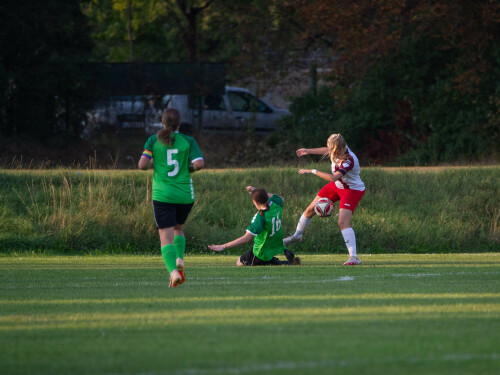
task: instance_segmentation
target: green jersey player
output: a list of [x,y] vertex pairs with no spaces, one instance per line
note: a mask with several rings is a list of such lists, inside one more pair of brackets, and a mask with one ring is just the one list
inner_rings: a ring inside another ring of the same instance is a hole
[[[245,235],[233,241],[220,245],[212,245],[208,246],[211,250],[218,251],[238,246],[248,242],[253,236],[254,240],[253,248],[239,257],[236,264],[240,266],[275,265],[281,265],[300,264],[300,259],[283,246],[282,217],[283,199],[277,195],[269,194],[263,189],[257,189],[249,185],[246,189],[251,195],[255,207],[259,210],[253,217],[249,226],[246,231]],[[287,259],[286,261],[281,261],[275,256],[284,252]]]
[[204,167],[203,155],[194,139],[178,132],[181,122],[180,114],[175,108],[170,108],[164,111],[162,118],[163,129],[148,139],[144,147],[144,151],[139,162],[139,169],[146,169],[154,164],[154,169],[152,189],[153,211],[156,224],[159,231],[162,257],[170,274],[170,287],[175,287],[183,283],[185,279],[184,263],[183,259],[185,250],[185,236],[182,228],[192,208],[195,198],[194,188],[189,169],[192,162],[194,170],[198,170]]

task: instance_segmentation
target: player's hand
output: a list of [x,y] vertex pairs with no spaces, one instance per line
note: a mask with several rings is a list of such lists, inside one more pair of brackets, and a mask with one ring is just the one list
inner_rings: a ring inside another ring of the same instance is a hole
[[208,248],[214,251],[218,251],[216,252],[223,251],[225,249],[224,245],[209,245]]
[[300,157],[306,155],[308,155],[307,149],[305,148],[301,148],[296,151],[297,156]]
[[249,193],[252,193],[255,189],[255,187],[251,186],[247,186],[246,189]]
[[312,170],[308,169],[300,169],[299,172],[299,174],[305,174],[312,173]]

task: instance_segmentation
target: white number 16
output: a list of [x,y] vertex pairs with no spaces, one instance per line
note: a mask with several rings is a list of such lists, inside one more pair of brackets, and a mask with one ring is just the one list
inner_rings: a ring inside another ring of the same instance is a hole
[[276,217],[275,219],[273,216],[272,221],[272,232],[270,236],[271,238],[277,232],[281,229],[281,221],[279,217],[279,212]]

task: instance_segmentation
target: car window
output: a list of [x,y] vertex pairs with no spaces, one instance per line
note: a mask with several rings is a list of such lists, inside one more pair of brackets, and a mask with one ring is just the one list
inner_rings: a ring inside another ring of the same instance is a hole
[[225,110],[225,105],[223,99],[221,95],[215,95],[207,94],[203,99],[203,109],[206,110]]
[[268,113],[272,112],[265,104],[256,98],[254,96],[244,92],[239,92],[229,91],[227,94],[232,107],[233,111],[240,112],[255,112]]

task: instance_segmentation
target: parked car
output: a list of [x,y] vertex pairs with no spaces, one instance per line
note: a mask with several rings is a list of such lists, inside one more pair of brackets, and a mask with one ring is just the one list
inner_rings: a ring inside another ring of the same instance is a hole
[[[226,86],[224,95],[206,95],[201,98],[201,103],[196,102],[187,95],[167,95],[163,97],[161,107],[156,113],[149,112],[146,116],[146,132],[153,133],[161,128],[161,116],[163,109],[172,107],[180,110],[182,122],[182,131],[189,133],[194,129],[200,129],[205,132],[215,132],[228,134],[246,131],[251,127],[256,133],[266,133],[276,129],[276,121],[290,113],[287,109],[277,108],[264,100],[258,98],[248,90],[236,87]],[[198,108],[200,104],[202,108],[201,114]]]
[[115,130],[119,132],[133,130],[144,130],[146,123],[146,114],[149,107],[146,96],[136,95],[117,95],[95,102],[91,110],[87,111],[86,116],[86,120],[83,124],[83,137],[89,137],[96,132],[101,130],[110,129]]

